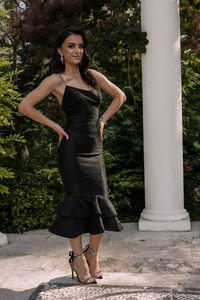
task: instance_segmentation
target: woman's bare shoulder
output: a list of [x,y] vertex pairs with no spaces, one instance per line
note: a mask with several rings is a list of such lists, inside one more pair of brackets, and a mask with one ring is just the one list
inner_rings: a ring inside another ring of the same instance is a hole
[[94,69],[89,69],[88,71],[93,75],[97,82],[99,86],[103,85],[104,83],[108,82],[108,80],[105,75],[98,71]]
[[104,74],[102,74],[98,71],[94,69],[88,69],[88,73],[89,71],[93,76],[97,76],[97,77],[102,75]]
[[60,83],[61,79],[58,74],[54,73],[52,74],[49,76],[48,76],[45,78],[44,79],[42,82],[48,85],[52,85],[50,86],[55,87]]
[[98,84],[100,84],[107,80],[107,79],[103,74],[98,71],[94,69],[88,69],[88,70],[96,80]]
[[94,76],[97,82],[99,87],[102,89],[107,93],[113,97],[119,96],[125,99],[125,95],[122,90],[121,90],[114,84],[104,75],[96,70],[90,69],[91,74]]

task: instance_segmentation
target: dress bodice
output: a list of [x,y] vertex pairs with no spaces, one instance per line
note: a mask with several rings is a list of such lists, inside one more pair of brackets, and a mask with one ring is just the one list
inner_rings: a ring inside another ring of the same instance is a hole
[[86,90],[66,85],[62,101],[62,109],[63,109],[67,119],[75,118],[79,117],[79,120],[92,119],[98,119],[99,108],[101,100],[101,98],[100,94],[96,89]]

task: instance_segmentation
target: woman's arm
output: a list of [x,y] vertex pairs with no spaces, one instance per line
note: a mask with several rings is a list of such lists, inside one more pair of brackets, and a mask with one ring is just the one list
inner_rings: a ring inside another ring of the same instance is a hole
[[97,71],[92,69],[90,69],[90,71],[95,78],[99,87],[100,88],[110,95],[113,99],[113,100],[108,108],[101,117],[100,120],[105,124],[108,119],[117,111],[118,111],[121,106],[126,100],[126,96],[121,89],[120,89],[105,77],[104,75]]
[[60,84],[60,80],[58,76],[52,75],[43,80],[38,87],[31,92],[23,99],[18,108],[19,112],[27,116],[35,121],[39,122],[53,129],[58,133],[60,138],[62,138],[63,134],[68,140],[68,135],[59,124],[51,120],[44,115],[38,110],[34,108],[34,104],[35,105],[41,101]]

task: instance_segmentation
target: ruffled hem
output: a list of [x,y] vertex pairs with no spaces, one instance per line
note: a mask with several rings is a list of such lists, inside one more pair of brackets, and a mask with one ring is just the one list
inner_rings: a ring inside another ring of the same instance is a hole
[[69,195],[65,195],[64,199],[61,203],[57,209],[57,213],[58,215],[65,216],[71,218],[86,218],[93,215],[99,215],[103,217],[103,218],[107,218],[117,216],[116,210],[110,200],[106,196],[98,195],[83,197],[74,197]]
[[57,215],[57,216],[51,227],[47,230],[50,232],[57,235],[68,238],[75,238],[85,233],[96,234],[104,233],[106,231],[104,230],[110,231],[114,231],[118,232],[123,230],[123,227],[120,222],[116,216],[107,218],[102,217],[99,215],[95,215],[91,216],[88,218],[71,218],[64,216],[61,215]]
[[94,234],[98,234],[102,233],[106,230],[111,231],[119,231],[123,230],[123,228],[119,220],[118,220],[116,211],[113,205],[106,195],[96,195],[85,197],[74,197],[67,195],[65,195],[64,199],[61,203],[57,209],[57,214],[55,220],[49,229],[49,233],[50,232],[63,237],[72,238],[78,237],[80,235],[86,233]]

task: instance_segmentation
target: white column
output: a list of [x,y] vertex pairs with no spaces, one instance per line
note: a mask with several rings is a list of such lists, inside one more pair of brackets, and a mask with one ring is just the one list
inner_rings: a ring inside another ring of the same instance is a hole
[[182,105],[181,82],[180,34],[179,0],[141,0],[141,12],[142,30],[147,32],[147,37],[149,41],[146,53],[142,55],[143,97],[143,119],[144,141],[144,158],[145,180],[145,208],[141,214],[139,222],[139,230],[160,231],[181,231],[190,230],[190,222],[188,213],[184,208],[183,177],[182,125]]

